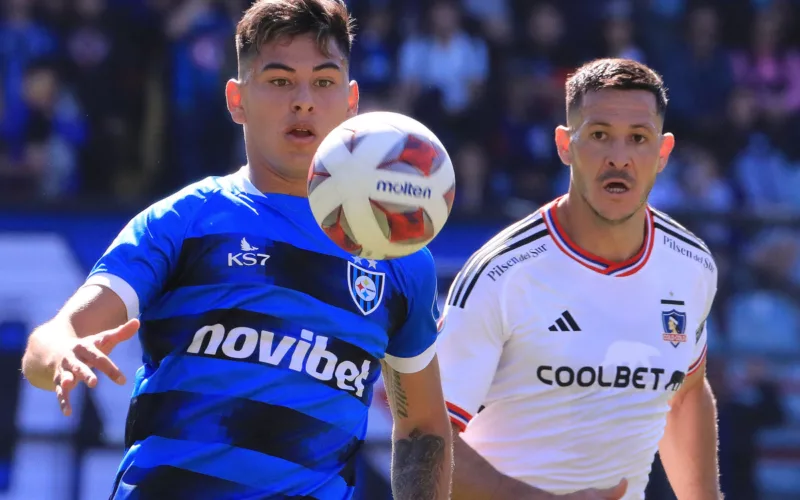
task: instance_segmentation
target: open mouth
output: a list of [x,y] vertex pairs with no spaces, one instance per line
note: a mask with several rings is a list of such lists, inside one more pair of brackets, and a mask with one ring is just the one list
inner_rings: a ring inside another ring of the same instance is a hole
[[612,194],[622,194],[627,192],[631,189],[626,182],[620,181],[611,181],[604,184],[603,187],[606,191]]
[[310,125],[306,124],[296,124],[291,126],[286,129],[286,135],[294,139],[305,141],[313,140],[316,136],[314,128]]
[[293,129],[289,131],[289,134],[296,137],[302,138],[309,137],[313,137],[314,135],[310,130],[301,128],[297,128],[299,129]]

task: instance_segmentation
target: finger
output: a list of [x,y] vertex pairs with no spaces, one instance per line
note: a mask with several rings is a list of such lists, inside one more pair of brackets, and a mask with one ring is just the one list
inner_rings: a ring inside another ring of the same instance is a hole
[[55,391],[60,410],[61,410],[63,415],[68,416],[71,414],[71,406],[69,402],[68,391],[64,391],[60,385],[57,386]]
[[65,368],[58,369],[58,374],[55,381],[56,385],[61,387],[64,389],[69,390],[76,385],[75,376],[71,371]]
[[62,364],[65,370],[69,371],[73,374],[75,381],[75,385],[82,381],[92,388],[96,386],[97,378],[90,368],[80,360],[76,358],[64,358]]
[[59,376],[56,377],[60,379],[60,384],[56,384],[56,394],[60,409],[65,416],[71,415],[71,406],[69,396],[71,389],[75,386],[74,375],[70,371],[65,371]]
[[115,382],[121,385],[125,384],[125,377],[119,368],[101,351],[93,346],[83,346],[76,354],[80,360],[90,367],[100,371]]
[[140,324],[138,319],[131,319],[124,324],[114,329],[108,331],[100,335],[96,346],[101,349],[101,351],[108,355],[119,343],[131,339],[137,332],[139,330]]
[[628,484],[627,479],[623,478],[617,485],[612,488],[602,490],[603,498],[611,500],[618,500],[622,498],[625,494],[627,489]]

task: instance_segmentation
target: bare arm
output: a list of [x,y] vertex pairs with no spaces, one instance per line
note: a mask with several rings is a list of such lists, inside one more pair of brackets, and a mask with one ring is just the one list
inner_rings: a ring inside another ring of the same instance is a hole
[[128,317],[124,304],[117,294],[106,288],[95,285],[80,288],[67,302],[54,318],[40,326],[31,334],[22,362],[22,370],[25,377],[36,387],[51,391],[55,389],[53,378],[58,348],[64,340],[81,338],[115,328],[124,323]]
[[506,500],[528,499],[532,500],[541,499],[545,500],[556,498],[556,496],[518,480],[502,474],[459,436],[459,428],[454,424],[452,428],[454,435],[453,441],[455,468],[453,479],[453,500]]
[[427,367],[416,373],[401,373],[382,362],[386,390],[394,421],[391,481],[394,498],[398,500],[444,500],[450,498],[452,467],[452,436],[443,398],[437,358],[435,356]]
[[72,414],[68,394],[80,382],[85,382],[89,388],[97,384],[97,377],[92,369],[100,371],[119,384],[125,384],[125,377],[116,365],[107,356],[117,344],[132,337],[138,329],[138,320],[126,321],[127,313],[126,307],[116,293],[98,285],[91,285],[79,289],[53,319],[37,328],[30,336],[22,361],[23,376],[36,387],[56,393],[62,412],[66,415]]
[[689,375],[672,402],[672,408],[668,414],[665,432],[659,446],[660,456],[670,483],[677,497],[704,500],[716,500],[722,497],[719,484],[717,445],[717,419],[714,396],[705,377],[705,360],[702,364],[693,374]]

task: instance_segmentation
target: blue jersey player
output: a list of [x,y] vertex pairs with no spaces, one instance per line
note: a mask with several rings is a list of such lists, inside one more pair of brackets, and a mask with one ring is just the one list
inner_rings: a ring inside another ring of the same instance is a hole
[[[23,361],[23,372],[33,385],[55,392],[65,416],[71,413],[69,393],[81,382],[94,388],[98,372],[121,384],[125,378],[108,356],[115,346],[137,334],[144,350],[143,366],[137,371],[126,429],[126,450],[113,485],[113,499],[349,499],[354,489],[354,462],[365,435],[373,386],[382,369],[394,418],[392,488],[396,499],[449,498],[451,439],[434,350],[437,311],[434,265],[428,250],[397,260],[378,262],[353,258],[334,245],[315,223],[305,197],[307,168],[320,141],[334,127],[358,111],[358,87],[347,76],[352,35],[349,14],[341,0],[258,0],[246,11],[236,30],[239,76],[226,84],[226,99],[233,120],[244,128],[248,165],[231,175],[202,180],[144,210],[123,229],[80,288],[55,317],[32,333]],[[367,283],[375,293],[360,295],[355,285]]]

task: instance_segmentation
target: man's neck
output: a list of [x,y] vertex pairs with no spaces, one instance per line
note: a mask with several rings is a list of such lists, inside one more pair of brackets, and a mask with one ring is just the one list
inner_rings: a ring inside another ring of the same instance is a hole
[[645,226],[646,209],[644,206],[628,220],[618,224],[611,224],[599,218],[581,196],[567,194],[559,202],[556,208],[556,214],[561,225],[569,238],[580,248],[592,254],[611,262],[624,262],[638,253],[644,243],[645,236],[644,232]]
[[269,193],[284,194],[301,197],[307,197],[307,181],[303,179],[292,178],[281,174],[275,169],[268,165],[249,161],[248,166],[249,179],[256,188],[263,193]]

